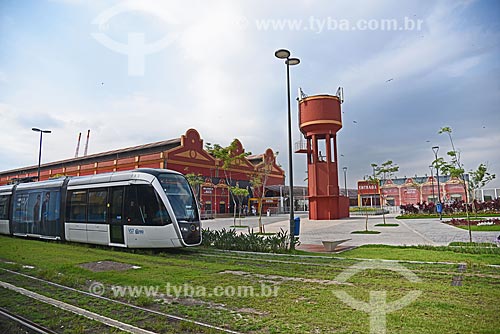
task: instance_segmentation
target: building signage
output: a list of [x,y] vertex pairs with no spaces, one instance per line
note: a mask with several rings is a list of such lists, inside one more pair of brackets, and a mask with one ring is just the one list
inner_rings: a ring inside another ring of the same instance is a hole
[[385,195],[399,195],[399,189],[397,188],[382,188],[382,193]]
[[359,181],[358,184],[358,194],[362,195],[371,194],[379,194],[379,186],[377,183],[373,183],[368,181]]
[[464,188],[462,184],[449,184],[445,186],[447,191],[447,192],[461,194],[459,193],[464,193]]
[[207,195],[211,195],[213,192],[213,187],[202,187],[202,194]]
[[416,203],[420,202],[420,195],[418,189],[412,187],[408,187],[402,191],[403,195],[403,202],[408,203]]

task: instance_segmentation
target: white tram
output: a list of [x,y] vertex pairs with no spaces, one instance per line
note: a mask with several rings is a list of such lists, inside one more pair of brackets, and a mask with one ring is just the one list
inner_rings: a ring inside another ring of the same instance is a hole
[[0,186],[0,233],[18,236],[70,241],[75,242],[134,248],[164,248],[194,246],[201,244],[201,227],[197,203],[190,186],[183,175],[174,171],[162,169],[137,169],[132,171],[117,172],[78,177],[65,177],[44,181],[4,186]]

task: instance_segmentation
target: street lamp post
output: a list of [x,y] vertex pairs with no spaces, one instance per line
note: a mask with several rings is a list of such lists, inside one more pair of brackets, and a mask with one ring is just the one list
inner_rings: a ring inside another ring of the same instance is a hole
[[439,167],[437,162],[438,156],[439,146],[433,146],[432,149],[435,155],[436,173],[437,177],[438,195],[438,205],[441,205],[441,209],[439,213],[440,220],[442,220],[442,206],[440,192],[439,170]]
[[280,49],[275,52],[275,56],[280,59],[285,59],[287,80],[287,86],[288,120],[288,139],[289,161],[289,185],[290,217],[290,234],[291,242],[290,247],[293,249],[295,246],[295,238],[294,234],[295,228],[294,220],[293,183],[293,158],[292,135],[291,108],[290,75],[289,67],[294,65],[298,65],[301,61],[297,58],[290,58],[291,52],[285,49]]
[[42,138],[44,133],[51,133],[51,131],[49,130],[42,130],[38,128],[32,128],[32,131],[39,132],[40,134],[39,152],[38,165],[37,177],[37,181],[40,181],[40,173],[41,161],[42,143]]
[[433,204],[435,201],[435,197],[434,186],[433,179],[434,181],[433,172],[433,166],[431,165],[429,166],[431,174],[431,180],[432,192]]
[[344,177],[345,189],[345,193],[346,197],[350,197],[348,195],[347,186],[346,173],[348,168],[347,167],[343,167]]

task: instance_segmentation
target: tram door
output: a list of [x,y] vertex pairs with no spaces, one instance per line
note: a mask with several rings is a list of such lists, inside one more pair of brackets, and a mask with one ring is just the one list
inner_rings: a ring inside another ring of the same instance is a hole
[[123,201],[124,195],[124,187],[112,187],[110,190],[110,199],[109,208],[110,218],[109,216],[110,228],[109,232],[110,234],[110,242],[114,244],[125,244],[124,235]]

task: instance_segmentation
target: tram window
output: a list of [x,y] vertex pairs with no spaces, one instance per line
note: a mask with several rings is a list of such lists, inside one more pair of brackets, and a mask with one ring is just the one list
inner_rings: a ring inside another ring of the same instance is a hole
[[160,225],[170,224],[172,222],[165,207],[154,190],[153,186],[141,185],[137,185],[135,186],[131,186],[127,188],[125,199],[125,209],[124,211],[127,224],[133,224]]
[[13,227],[14,233],[30,233],[43,235],[58,236],[60,233],[59,221],[60,217],[60,191],[51,189],[38,189],[34,190],[23,190],[17,193],[14,198]]
[[140,218],[139,208],[137,200],[137,186],[130,186],[126,188],[126,191],[124,205],[124,209],[125,223],[130,224],[137,224],[141,223]]
[[106,223],[107,207],[107,189],[99,189],[97,190],[90,190],[88,194],[88,222]]
[[44,191],[42,195],[42,200],[40,212],[41,222],[41,234],[55,236],[60,235],[60,226],[59,222],[60,212],[60,190],[55,190],[53,191]]
[[158,178],[166,195],[171,205],[177,220],[194,221],[198,220],[198,211],[196,205],[197,205],[192,193],[191,189],[186,179],[182,175],[169,174],[159,175]]
[[114,187],[112,188],[111,189],[111,196],[110,211],[111,223],[118,223],[118,224],[123,222],[122,216],[123,212],[122,213],[123,205],[124,189],[121,187],[118,188]]
[[3,195],[5,196],[0,196],[0,219],[3,220],[7,220],[9,219],[8,214],[9,200],[10,196],[8,195]]
[[76,191],[68,191],[68,210],[67,215],[70,221],[86,221],[87,197],[87,190],[80,190]]

